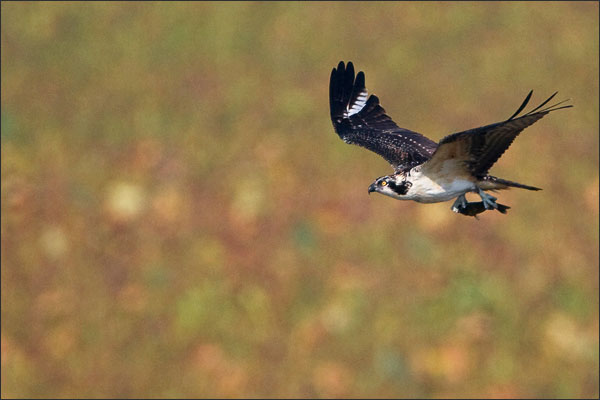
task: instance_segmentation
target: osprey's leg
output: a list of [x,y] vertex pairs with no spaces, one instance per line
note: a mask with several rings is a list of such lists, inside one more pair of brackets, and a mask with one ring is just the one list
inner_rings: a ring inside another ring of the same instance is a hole
[[478,193],[480,196],[483,202],[484,206],[487,210],[493,209],[497,209],[498,207],[497,203],[496,202],[497,198],[484,192],[483,190],[479,189],[478,188]]
[[451,208],[451,210],[455,212],[459,212],[460,209],[465,209],[467,205],[465,194],[463,194],[459,196],[453,204]]

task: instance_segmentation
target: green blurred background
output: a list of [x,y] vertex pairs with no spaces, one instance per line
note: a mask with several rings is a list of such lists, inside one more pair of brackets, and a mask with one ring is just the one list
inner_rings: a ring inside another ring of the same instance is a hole
[[[530,3],[2,3],[1,324],[2,397],[301,397],[598,397],[598,3]],[[491,171],[496,175],[544,188],[541,193],[515,190],[500,193],[500,201],[513,207],[507,215],[485,212],[479,221],[450,212],[450,203],[423,205],[366,193],[371,180],[392,171],[376,154],[344,143],[334,134],[328,114],[329,71],[341,60],[353,60],[396,123],[438,140],[446,134],[502,120],[513,113],[531,88],[534,106],[558,89],[558,99],[571,98],[575,108],[553,113],[525,131]]]

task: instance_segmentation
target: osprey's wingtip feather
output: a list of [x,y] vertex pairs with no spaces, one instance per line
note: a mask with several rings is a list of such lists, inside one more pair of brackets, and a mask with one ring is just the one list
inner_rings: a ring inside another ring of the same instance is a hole
[[510,121],[511,120],[519,114],[526,106],[531,98],[533,91],[532,89],[516,112],[507,119],[507,121]]
[[[555,97],[559,93],[556,91],[547,99],[539,105],[533,109],[518,118],[529,116],[536,114],[546,114],[552,111],[555,111],[560,109],[574,107],[571,105],[560,106],[571,99],[564,100],[557,103],[551,106],[545,107],[547,108],[542,108]],[[528,103],[532,95],[533,91],[530,91],[522,104],[516,112],[509,118],[505,121],[510,121],[514,119],[521,113]]]
[[555,97],[558,92],[557,90],[556,92],[551,95],[550,97],[537,107],[527,113],[527,114],[531,114],[533,113],[544,106],[546,104],[553,98]]

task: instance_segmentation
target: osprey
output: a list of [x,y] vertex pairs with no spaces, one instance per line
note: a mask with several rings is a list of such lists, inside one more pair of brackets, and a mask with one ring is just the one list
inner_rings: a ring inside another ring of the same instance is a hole
[[[563,104],[568,100],[543,108],[557,93],[532,110],[519,116],[530,100],[533,90],[529,93],[519,108],[511,117],[504,121],[446,136],[437,143],[418,133],[397,126],[380,105],[378,97],[374,95],[369,96],[365,84],[365,74],[361,71],[355,77],[354,64],[341,62],[331,72],[329,93],[330,101],[330,113],[334,128],[339,137],[347,143],[359,145],[377,153],[390,163],[394,169],[393,174],[377,178],[368,188],[369,193],[376,192],[401,200],[412,200],[422,203],[444,202],[456,198],[451,209],[455,212],[474,216],[486,210],[496,209],[504,214],[509,207],[496,203],[497,198],[485,192],[513,187],[531,190],[541,189],[489,175],[488,171],[506,150],[521,131],[550,112],[573,106]],[[483,201],[475,203],[466,202],[465,194],[469,192],[477,193]]]

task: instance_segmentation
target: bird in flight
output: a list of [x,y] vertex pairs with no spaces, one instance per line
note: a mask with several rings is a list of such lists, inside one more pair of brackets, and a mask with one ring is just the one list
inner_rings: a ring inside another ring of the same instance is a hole
[[[556,93],[530,112],[520,115],[531,99],[532,90],[527,96],[516,112],[504,121],[448,135],[437,143],[418,133],[400,127],[388,116],[375,95],[369,96],[365,85],[365,76],[362,71],[355,75],[354,67],[351,61],[346,66],[342,60],[331,72],[329,93],[331,117],[335,131],[346,143],[359,145],[380,155],[392,165],[395,173],[377,178],[368,188],[368,193],[375,192],[401,200],[412,200],[422,203],[444,202],[456,198],[451,208],[454,212],[475,217],[486,210],[496,210],[505,214],[508,207],[496,202],[497,198],[486,192],[514,187],[530,190],[541,189],[489,175],[488,171],[506,150],[521,131],[552,111],[572,107],[564,104],[566,100],[550,106],[546,106],[554,97]],[[481,202],[467,202],[465,194],[469,192],[477,193],[481,198]]]

